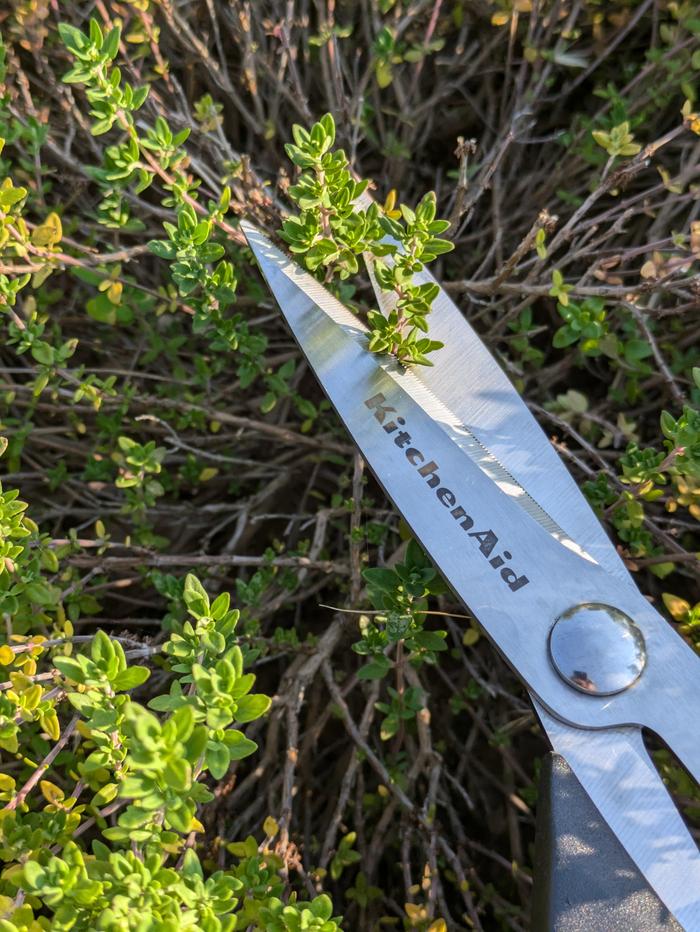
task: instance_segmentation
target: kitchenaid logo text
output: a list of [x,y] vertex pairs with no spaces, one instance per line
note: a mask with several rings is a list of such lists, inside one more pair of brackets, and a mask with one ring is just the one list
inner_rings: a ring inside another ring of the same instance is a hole
[[512,554],[505,548],[500,555],[491,556],[498,545],[498,538],[492,529],[474,530],[474,520],[467,512],[463,506],[457,503],[456,495],[448,488],[442,485],[438,472],[440,468],[435,461],[426,457],[423,452],[412,445],[412,438],[408,431],[402,429],[406,424],[405,419],[396,415],[396,409],[385,404],[385,396],[379,393],[364,401],[365,406],[372,411],[376,420],[387,434],[394,434],[394,444],[404,452],[406,459],[410,465],[416,468],[418,475],[424,479],[427,487],[433,490],[437,500],[475,543],[492,568],[499,571],[501,577],[511,590],[515,592],[528,584],[529,580],[526,576],[517,574],[506,562],[512,560]]

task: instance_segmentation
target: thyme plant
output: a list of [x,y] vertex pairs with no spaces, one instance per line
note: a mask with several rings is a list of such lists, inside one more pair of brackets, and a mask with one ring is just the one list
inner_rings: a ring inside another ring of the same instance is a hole
[[336,132],[333,117],[329,112],[308,130],[299,125],[293,127],[294,142],[286,145],[287,156],[303,172],[288,192],[300,209],[300,214],[283,222],[282,233],[292,252],[301,255],[309,271],[320,271],[324,281],[329,282],[336,277],[342,280],[359,272],[358,256],[366,255],[378,286],[392,299],[392,308],[386,316],[376,309],[367,313],[369,327],[369,349],[374,352],[393,355],[404,365],[433,365],[428,356],[443,345],[422,335],[428,332],[427,316],[440,288],[434,283],[416,284],[413,277],[429,262],[453,249],[453,244],[440,236],[450,227],[449,221],[436,219],[436,201],[434,192],[427,193],[414,210],[402,203],[397,209],[395,193],[391,192],[382,209],[375,202],[364,208],[356,202],[369,182],[354,180],[343,149],[333,150]]
[[[290,18],[282,0],[266,0],[264,17],[245,0],[52,2],[13,0],[3,8],[0,79],[0,433],[5,435],[0,511],[0,932],[46,929],[338,929],[400,928],[412,932],[527,926],[537,765],[545,747],[516,681],[453,599],[358,460],[305,367],[252,265],[237,224],[245,216],[270,233],[282,227],[297,257],[347,303],[365,298],[364,259],[387,300],[366,316],[373,348],[411,365],[439,360],[440,350],[423,344],[433,298],[416,268],[445,248],[446,217],[455,251],[439,272],[443,282],[525,397],[601,517],[630,572],[684,638],[700,650],[696,581],[700,508],[697,268],[698,21],[693,3],[576,5],[561,19],[545,5],[498,0],[428,4],[397,0],[308,4],[308,16]],[[664,752],[655,752],[662,773],[693,828],[699,815],[697,788]],[[380,180],[373,207],[360,179]]]
[[[251,692],[256,676],[245,671],[246,659],[236,634],[239,614],[224,591],[212,601],[196,575],[187,575],[181,595],[189,618],[175,624],[169,637],[161,645],[147,646],[100,631],[77,639],[63,613],[60,594],[46,579],[44,568],[59,570],[57,558],[26,513],[27,504],[0,487],[0,521],[3,555],[0,571],[4,616],[13,620],[0,651],[0,662],[8,679],[0,692],[0,748],[18,763],[0,777],[0,844],[5,865],[0,888],[0,928],[5,932],[40,930],[154,930],[226,932],[239,928],[293,932],[302,929],[337,932],[340,920],[332,918],[332,901],[322,894],[307,902],[282,901],[281,862],[264,843],[244,846],[227,869],[212,870],[196,852],[202,808],[215,799],[206,777],[221,781],[233,763],[254,753],[258,746],[238,727],[259,719],[270,708],[270,697]],[[131,696],[149,679],[154,662],[170,682],[169,690],[142,704]],[[278,830],[274,821],[267,834],[274,837]]]

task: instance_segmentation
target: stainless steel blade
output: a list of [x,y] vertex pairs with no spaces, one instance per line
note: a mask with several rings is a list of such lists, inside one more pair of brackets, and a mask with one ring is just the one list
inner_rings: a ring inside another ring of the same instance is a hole
[[[258,232],[246,225],[243,229],[294,334],[326,392],[380,482],[459,596],[471,609],[514,668],[548,709],[569,723],[590,727],[636,724],[647,726],[661,735],[698,780],[700,776],[700,748],[687,728],[688,715],[700,708],[700,661],[637,591],[615,579],[597,565],[565,549],[520,508],[458,447],[459,428],[414,373],[366,351],[366,330],[345,307]],[[645,637],[649,655],[646,670],[633,688],[605,699],[573,690],[557,676],[548,658],[547,637],[555,618],[572,606],[592,600],[614,605],[635,619]],[[406,452],[399,441],[405,433],[412,445]]]
[[[647,753],[638,728],[583,732],[552,717],[534,697],[532,701],[555,750],[567,759],[573,771],[659,898],[687,929],[700,929],[700,855]],[[477,442],[487,443],[486,435],[480,431],[481,420],[472,413],[480,408],[480,393],[498,381],[499,403],[508,397],[510,428],[519,442],[521,437],[529,455],[513,462],[510,451],[500,448],[501,467],[540,500],[526,503],[526,511],[547,530],[566,528],[607,571],[618,576],[623,584],[635,586],[618,555],[598,521],[592,522],[592,511],[576,486],[572,491],[570,477],[557,455],[552,466],[552,447],[514,388],[442,286],[429,319],[429,336],[446,344],[436,355],[436,367],[419,369],[417,377],[465,423]],[[392,295],[379,287],[374,276],[370,256],[365,259],[380,310],[387,316],[396,304]],[[482,377],[462,381],[457,392],[451,391],[456,383],[446,372],[457,372],[467,359]],[[552,485],[560,481],[570,491],[565,498],[549,495]],[[418,283],[436,282],[427,270],[417,278]],[[509,494],[508,484],[500,484],[503,491]],[[480,461],[467,446],[465,452]]]
[[600,813],[656,894],[687,932],[700,931],[700,854],[645,748],[638,728],[631,728],[584,732],[566,725],[551,715],[535,702],[535,708],[555,751],[563,756]]
[[[460,310],[428,270],[424,269],[413,277],[416,284],[435,283],[441,288],[428,317],[428,336],[445,344],[433,355],[434,367],[416,367],[415,376],[451,412],[452,416],[528,495],[519,499],[521,504],[541,525],[561,539],[575,542],[579,550],[586,553],[613,575],[633,585],[625,566],[602,526],[550,442],[514,387]],[[380,310],[386,315],[394,308],[396,298],[379,288],[369,262],[367,266]],[[358,204],[366,208],[373,201],[365,191]]]

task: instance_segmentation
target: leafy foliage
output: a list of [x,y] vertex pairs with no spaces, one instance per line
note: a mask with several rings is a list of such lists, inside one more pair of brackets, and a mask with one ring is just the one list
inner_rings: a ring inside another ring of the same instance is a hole
[[[440,359],[426,332],[435,295],[421,268],[431,266],[527,400],[591,501],[640,587],[697,648],[700,358],[696,312],[700,230],[696,212],[698,25],[693,4],[579,5],[566,11],[527,2],[424,4],[393,0],[309,6],[308,16],[291,18],[280,0],[175,4],[154,0],[66,4],[13,0],[4,9],[0,67],[0,429],[7,438],[0,495],[0,812],[0,928],[322,929],[366,928],[519,930],[527,926],[537,769],[546,748],[520,686],[455,602],[360,463],[282,324],[238,231],[239,216],[283,237],[298,259],[367,322],[373,349],[410,367]],[[694,826],[700,816],[696,787],[666,752],[654,751],[660,770]],[[364,257],[385,298],[378,311],[364,269]]]
[[[132,699],[130,693],[149,680],[150,667],[129,663],[122,643],[99,630],[89,640],[89,652],[54,653],[72,639],[48,640],[40,634],[14,635],[0,649],[0,662],[9,670],[10,688],[2,692],[2,749],[17,754],[19,724],[25,727],[23,738],[31,746],[39,734],[56,743],[39,766],[27,761],[23,769],[35,770],[22,785],[7,775],[2,785],[7,802],[0,818],[0,830],[6,867],[3,879],[4,928],[8,932],[31,927],[61,930],[144,928],[234,930],[243,897],[254,899],[256,910],[245,904],[247,927],[287,930],[310,928],[331,932],[338,928],[328,896],[286,906],[278,899],[279,883],[273,876],[261,883],[258,847],[234,869],[205,872],[190,840],[203,828],[196,813],[215,797],[205,784],[206,773],[221,780],[233,762],[253,754],[258,746],[234,726],[256,721],[269,710],[270,697],[250,692],[256,677],[244,671],[244,656],[235,633],[240,612],[230,608],[229,593],[222,593],[212,602],[197,576],[187,575],[182,596],[192,619],[179,624],[160,648],[174,675],[169,693],[154,697],[149,703],[156,715]],[[2,508],[8,522],[3,537],[6,543],[31,537],[32,527],[14,493],[4,493]],[[71,740],[70,769],[79,780],[71,795],[55,783],[35,777],[45,774]],[[24,547],[16,542],[6,555],[4,575],[18,574]],[[94,825],[90,855],[72,839]],[[68,703],[76,712],[67,728],[60,728],[59,711]],[[30,599],[41,597],[41,584],[36,578],[23,586]],[[152,658],[160,649],[145,647],[130,652]],[[43,688],[47,663],[54,688]],[[90,799],[78,804],[78,797],[86,792]]]
[[368,311],[369,349],[374,352],[392,354],[403,364],[433,365],[426,356],[443,345],[420,334],[428,333],[427,316],[439,290],[435,283],[415,284],[413,278],[428,262],[453,249],[453,243],[439,237],[449,228],[449,221],[436,219],[436,200],[433,191],[424,196],[414,211],[406,205],[395,206],[395,192],[390,193],[382,211],[374,202],[363,208],[357,202],[368,183],[353,181],[344,150],[331,151],[335,138],[335,123],[330,112],[307,131],[298,124],[293,127],[294,143],[286,146],[287,155],[300,169],[306,169],[289,192],[302,211],[299,217],[283,221],[282,232],[293,253],[302,254],[308,269],[324,269],[324,281],[328,282],[335,276],[344,279],[358,272],[358,256],[365,254],[372,256],[371,268],[378,285],[392,300],[392,309],[386,316],[377,310]]

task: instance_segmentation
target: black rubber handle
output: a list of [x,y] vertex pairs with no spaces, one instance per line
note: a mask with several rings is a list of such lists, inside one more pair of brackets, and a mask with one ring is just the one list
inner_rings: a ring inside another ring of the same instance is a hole
[[659,901],[603,819],[562,757],[552,752],[543,762],[539,791],[531,932],[682,932],[682,928]]

